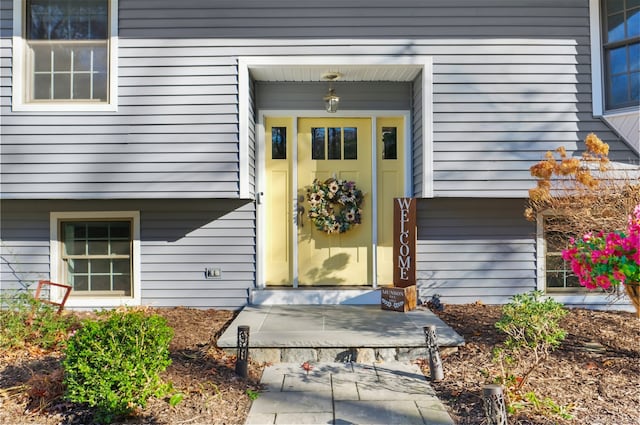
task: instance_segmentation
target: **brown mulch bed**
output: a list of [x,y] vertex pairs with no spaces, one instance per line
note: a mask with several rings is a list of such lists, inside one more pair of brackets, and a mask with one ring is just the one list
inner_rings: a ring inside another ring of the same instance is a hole
[[[562,326],[569,332],[566,341],[530,379],[525,391],[534,391],[539,398],[549,397],[559,405],[566,406],[573,416],[571,420],[541,414],[529,409],[509,418],[511,424],[639,424],[640,372],[640,322],[630,313],[590,311],[575,309],[563,320]],[[246,390],[257,391],[261,365],[250,364],[250,379],[241,379],[234,372],[235,359],[216,347],[215,340],[233,319],[235,313],[226,311],[173,308],[155,310],[167,319],[176,332],[170,348],[173,363],[163,375],[164,379],[172,382],[175,389],[185,395],[183,401],[173,408],[167,400],[151,399],[146,408],[123,420],[126,423],[177,424],[243,424],[252,400]],[[492,361],[492,349],[503,339],[493,326],[500,316],[500,306],[473,305],[447,305],[438,315],[466,338],[466,345],[453,354],[444,357],[445,381],[432,383],[457,424],[485,424],[481,396],[482,387],[497,375],[496,365]],[[60,353],[32,349],[0,354],[0,424],[66,424],[91,422],[91,410],[66,402],[62,397]],[[425,375],[430,370],[425,362]]]
[[[174,337],[170,346],[172,364],[161,376],[172,383],[175,391],[184,394],[183,400],[172,408],[167,400],[150,399],[146,408],[138,410],[133,417],[120,419],[122,423],[139,424],[243,424],[251,403],[247,390],[256,391],[261,373],[261,365],[249,364],[249,379],[242,379],[235,374],[235,356],[228,355],[215,345],[216,340],[236,315],[229,311],[172,308],[168,309],[151,309],[167,319],[168,323],[174,330]],[[34,349],[15,353],[0,353],[0,424],[22,424],[26,423],[51,424],[85,424],[93,422],[91,409],[64,401],[62,397],[60,352],[45,353]]]
[[[565,420],[549,412],[545,414],[538,412],[531,406],[509,417],[509,424],[556,424],[625,425],[640,424],[640,321],[632,313],[595,311],[580,309],[572,309],[560,324],[567,332],[567,336],[559,348],[553,352],[548,360],[534,372],[523,389],[524,392],[533,391],[538,399],[551,398],[556,404],[566,407],[573,419]],[[446,305],[443,311],[436,314],[465,338],[466,344],[455,353],[443,358],[444,381],[432,383],[440,398],[447,406],[457,424],[481,424],[486,423],[482,406],[482,387],[499,375],[499,370],[493,360],[492,349],[503,341],[503,336],[496,331],[494,325],[501,315],[500,306],[489,306],[478,303],[470,305]],[[428,377],[429,366],[422,367]]]

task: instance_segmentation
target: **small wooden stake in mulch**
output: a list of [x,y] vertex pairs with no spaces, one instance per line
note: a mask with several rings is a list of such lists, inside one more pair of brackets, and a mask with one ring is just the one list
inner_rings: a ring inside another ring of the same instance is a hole
[[235,370],[236,374],[244,378],[248,378],[248,368],[249,346],[249,338],[250,326],[238,326],[237,331],[237,356]]

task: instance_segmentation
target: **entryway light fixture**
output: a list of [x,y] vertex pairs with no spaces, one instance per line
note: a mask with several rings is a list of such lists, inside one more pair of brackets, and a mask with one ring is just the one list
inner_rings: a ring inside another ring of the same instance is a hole
[[337,80],[343,75],[338,72],[327,72],[322,75],[323,80],[329,81],[329,90],[327,94],[323,98],[325,105],[325,110],[330,113],[334,113],[337,112],[340,100],[340,97],[337,96],[333,87],[332,83]]

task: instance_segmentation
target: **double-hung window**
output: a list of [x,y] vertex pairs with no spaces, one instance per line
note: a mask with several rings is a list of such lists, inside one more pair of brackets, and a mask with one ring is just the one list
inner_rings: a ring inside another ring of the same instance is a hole
[[566,228],[561,215],[557,215],[552,212],[539,214],[537,222],[537,248],[538,274],[537,289],[543,291],[564,303],[583,303],[589,297],[589,303],[606,303],[611,301],[606,299],[607,295],[603,290],[589,290],[580,284],[578,278],[572,270],[570,263],[562,258],[562,251],[568,247],[572,236],[561,229]]
[[66,220],[60,222],[62,239],[62,257],[64,279],[65,283],[72,286],[74,295],[79,296],[131,296],[132,284],[131,278],[132,274],[132,224],[130,220],[99,221],[86,221]]
[[632,106],[637,106],[640,102],[640,0],[604,0],[602,7],[602,37],[605,71],[605,105],[607,110],[616,109]]
[[544,246],[544,273],[545,291],[550,293],[557,292],[581,292],[586,291],[579,283],[577,276],[572,271],[569,263],[562,258],[562,251],[567,248],[569,241],[569,237],[563,232],[554,231],[551,223],[557,221],[558,217],[550,215],[541,216]]
[[20,9],[13,14],[19,16],[14,21],[15,62],[14,73],[14,109],[46,109],[105,110],[113,109],[115,92],[115,59],[114,48],[116,27],[115,21],[115,0],[27,0],[22,3],[16,0],[13,5]]
[[139,304],[140,297],[139,212],[51,212],[51,280],[71,286],[72,292],[67,304],[71,306],[105,307],[124,304]]

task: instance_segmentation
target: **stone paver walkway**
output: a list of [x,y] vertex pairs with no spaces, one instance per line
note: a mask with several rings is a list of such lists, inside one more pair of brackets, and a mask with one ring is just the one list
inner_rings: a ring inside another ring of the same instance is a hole
[[364,364],[347,362],[349,363],[312,363],[312,368],[308,373],[297,363],[279,363],[265,368],[261,382],[265,388],[253,403],[245,424],[333,424],[337,425],[362,424],[409,425],[413,424],[450,425],[454,423],[417,365],[397,362]]

